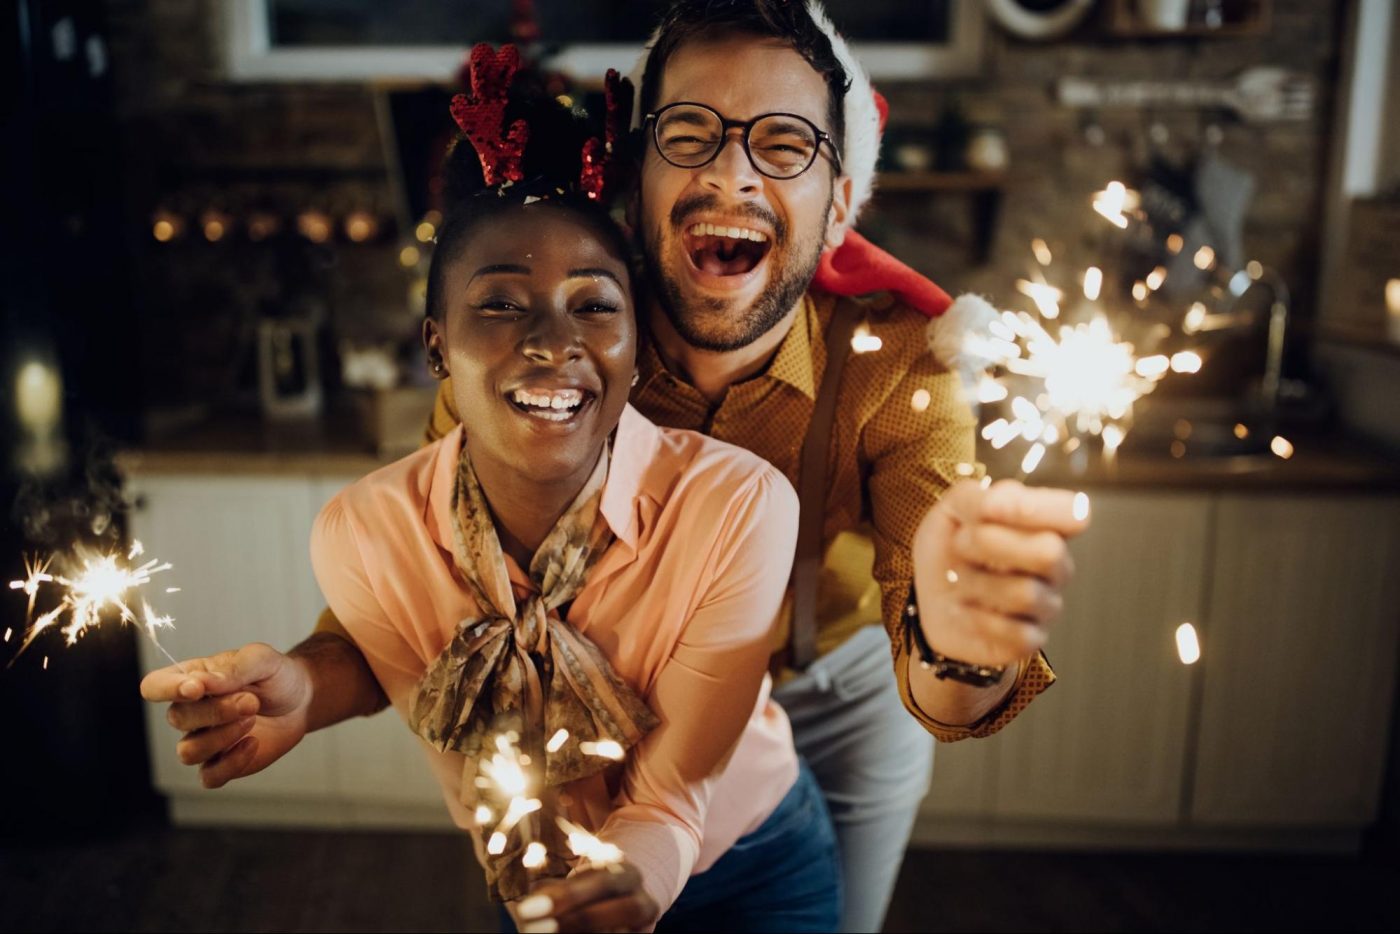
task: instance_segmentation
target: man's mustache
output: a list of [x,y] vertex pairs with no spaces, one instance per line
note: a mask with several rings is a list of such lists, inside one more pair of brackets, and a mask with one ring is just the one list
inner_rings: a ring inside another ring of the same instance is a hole
[[693,214],[708,211],[740,216],[762,222],[774,231],[774,239],[780,243],[786,240],[786,225],[771,211],[757,204],[747,203],[726,206],[717,195],[700,194],[677,200],[670,213],[670,222],[674,228],[682,228],[686,219]]

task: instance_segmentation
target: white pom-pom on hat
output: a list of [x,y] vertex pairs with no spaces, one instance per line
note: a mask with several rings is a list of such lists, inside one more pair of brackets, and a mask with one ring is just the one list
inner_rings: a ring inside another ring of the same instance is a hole
[[968,349],[968,337],[972,335],[989,335],[989,324],[1000,316],[995,309],[984,297],[970,293],[965,293],[957,297],[943,314],[930,320],[926,328],[927,341],[933,355],[944,367],[958,373],[964,385],[969,391],[973,390],[982,375],[994,361]]

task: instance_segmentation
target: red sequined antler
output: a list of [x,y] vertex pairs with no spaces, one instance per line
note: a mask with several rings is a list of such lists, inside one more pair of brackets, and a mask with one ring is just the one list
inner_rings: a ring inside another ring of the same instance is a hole
[[509,87],[521,62],[516,46],[507,44],[497,51],[488,44],[481,43],[472,48],[468,69],[470,94],[456,94],[451,103],[452,116],[477,153],[482,165],[485,184],[496,185],[503,181],[518,182],[523,178],[522,161],[529,130],[525,120],[516,120],[503,135],[502,130]]
[[579,187],[590,200],[599,200],[605,187],[617,184],[623,160],[616,158],[616,151],[627,131],[631,118],[633,87],[630,81],[620,77],[616,69],[608,69],[605,78],[605,97],[606,101],[604,141],[592,136],[584,145],[582,152],[582,167],[580,171]]

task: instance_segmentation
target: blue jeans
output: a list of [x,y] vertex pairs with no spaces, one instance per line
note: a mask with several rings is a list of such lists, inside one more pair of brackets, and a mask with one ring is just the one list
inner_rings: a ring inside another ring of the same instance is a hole
[[[773,812],[757,829],[741,838],[705,872],[692,876],[671,908],[656,926],[657,933],[725,931],[766,932],[836,932],[842,909],[842,878],[835,834],[820,788],[805,762],[800,762],[798,779]],[[515,931],[509,913],[500,907],[502,931],[511,934]]]
[[690,878],[676,902],[657,924],[657,934],[698,931],[797,932],[831,932],[837,930],[842,910],[841,870],[834,829],[819,786],[805,762],[800,762],[799,777],[773,813],[757,829],[741,838],[709,869]]
[[844,906],[839,930],[853,934],[882,931],[884,918],[920,802],[928,791],[933,763],[933,737],[903,708],[891,670],[889,644],[882,626],[875,625],[860,630],[834,651],[816,661],[805,673],[774,689],[773,697],[788,714],[799,756],[810,766],[822,790],[835,827],[842,864]]

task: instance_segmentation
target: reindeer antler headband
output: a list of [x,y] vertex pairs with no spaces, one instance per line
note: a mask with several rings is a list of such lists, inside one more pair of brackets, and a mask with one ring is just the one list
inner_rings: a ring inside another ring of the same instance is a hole
[[[507,44],[496,50],[486,43],[479,43],[471,50],[467,72],[470,93],[456,95],[451,102],[451,115],[480,158],[485,183],[501,194],[511,185],[524,180],[523,165],[524,148],[529,138],[529,125],[518,118],[503,132],[509,89],[520,66],[520,55],[515,45]],[[628,130],[633,94],[631,82],[620,77],[617,71],[609,69],[605,81],[606,109],[603,140],[593,137],[584,143],[581,153],[581,169],[575,189],[591,200],[601,200],[604,189],[618,184],[622,160],[618,158],[617,147]]]

